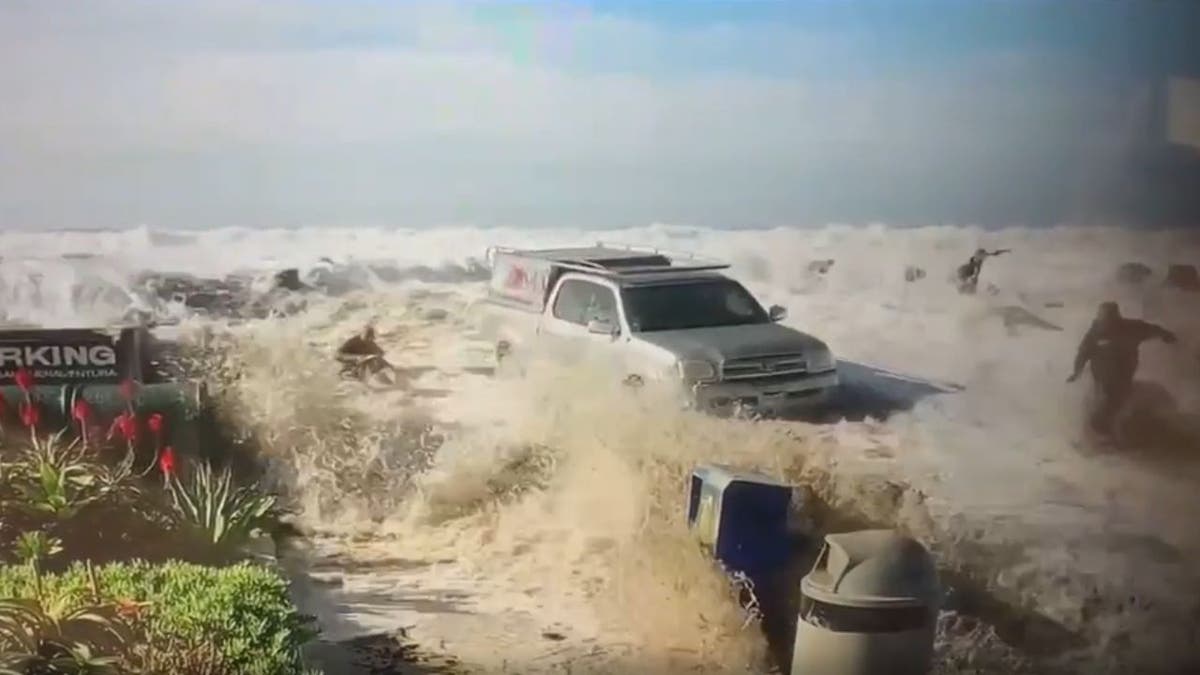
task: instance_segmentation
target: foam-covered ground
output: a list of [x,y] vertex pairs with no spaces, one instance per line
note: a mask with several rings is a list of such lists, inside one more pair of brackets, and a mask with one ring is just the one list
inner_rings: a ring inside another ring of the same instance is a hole
[[[88,325],[122,316],[132,307],[183,320],[183,333],[204,338],[222,359],[213,376],[226,378],[229,410],[273,460],[273,475],[298,501],[313,532],[312,577],[305,601],[322,612],[332,637],[405,627],[416,640],[451,652],[475,669],[676,670],[697,665],[729,671],[762,665],[766,648],[682,528],[684,476],[699,461],[727,461],[809,484],[825,499],[878,522],[901,525],[931,544],[947,567],[967,569],[997,595],[1033,607],[1079,640],[1027,623],[994,626],[1019,654],[962,611],[943,620],[939,652],[945,672],[1044,672],[1056,660],[1079,672],[1178,672],[1194,653],[1200,607],[1200,531],[1193,522],[1199,506],[1200,322],[1197,296],[1162,288],[1157,278],[1138,290],[1112,282],[1118,264],[1138,260],[1161,272],[1168,263],[1200,262],[1200,238],[1191,233],[1143,233],[1101,228],[986,232],[960,228],[721,231],[654,227],[618,232],[443,229],[427,231],[337,230],[0,234],[0,318],[9,323]],[[490,346],[474,337],[464,311],[483,289],[472,263],[491,244],[542,246],[587,243],[604,238],[721,256],[762,301],[789,307],[789,324],[822,336],[843,359],[964,386],[961,392],[927,397],[888,419],[827,423],[721,421],[675,413],[619,391],[601,372],[537,370],[524,380],[488,375]],[[1180,333],[1179,345],[1145,345],[1140,389],[1128,427],[1134,442],[1119,451],[1094,449],[1079,432],[1087,383],[1066,384],[1075,348],[1099,301],[1112,298],[1131,314],[1158,321]],[[317,265],[335,297],[310,296],[305,309],[284,318],[238,322],[188,317],[186,308],[138,291],[136,280],[146,271],[214,276]],[[339,380],[328,356],[336,344],[369,319],[377,322],[383,345],[408,374],[395,390],[371,390]],[[1014,249],[984,267],[985,290],[973,298],[957,295],[945,278],[979,245]],[[824,275],[809,270],[809,260],[835,259]],[[925,279],[904,281],[910,264],[926,269]],[[1030,314],[1063,329],[1049,331]]]

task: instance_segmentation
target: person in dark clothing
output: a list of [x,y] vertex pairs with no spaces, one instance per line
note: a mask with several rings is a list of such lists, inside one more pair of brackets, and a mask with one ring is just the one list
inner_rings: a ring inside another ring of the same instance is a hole
[[299,275],[299,270],[295,268],[288,268],[275,274],[275,287],[291,291],[307,291],[312,289],[302,282]]
[[1141,320],[1121,317],[1117,302],[1101,303],[1096,317],[1080,344],[1074,362],[1074,369],[1067,381],[1074,382],[1089,363],[1099,400],[1090,420],[1092,428],[1100,434],[1111,434],[1113,422],[1130,393],[1139,361],[1139,346],[1146,340],[1158,338],[1169,344],[1176,342],[1176,335],[1157,325]]
[[959,293],[971,294],[975,293],[984,262],[986,258],[1000,255],[1009,252],[1009,249],[999,249],[991,252],[981,248],[976,250],[969,260],[957,268],[956,275]]
[[384,370],[395,371],[395,367],[384,358],[384,350],[377,344],[374,327],[367,325],[360,334],[354,335],[343,343],[338,350],[337,359],[342,365],[342,374],[356,377],[360,379]]

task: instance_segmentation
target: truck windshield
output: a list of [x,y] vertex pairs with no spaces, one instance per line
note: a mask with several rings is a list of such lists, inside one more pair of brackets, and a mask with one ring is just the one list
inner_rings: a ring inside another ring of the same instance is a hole
[[768,315],[750,293],[734,280],[720,279],[668,284],[626,287],[622,289],[623,303],[631,332],[645,332],[768,323]]

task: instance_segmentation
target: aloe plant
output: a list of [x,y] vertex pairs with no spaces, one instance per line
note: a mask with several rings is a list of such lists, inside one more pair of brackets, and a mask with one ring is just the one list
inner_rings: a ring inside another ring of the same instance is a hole
[[22,533],[16,544],[17,552],[25,564],[29,566],[34,579],[35,597],[40,600],[42,596],[42,563],[62,551],[62,541],[56,538],[49,537],[42,531]]
[[47,536],[45,532],[35,531],[23,533],[17,540],[17,553],[27,564],[38,565],[42,561],[62,552],[61,541],[57,538]]
[[50,660],[50,667],[60,672],[81,675],[119,675],[122,671],[119,666],[121,658],[113,656],[102,656],[94,653],[92,647],[84,643],[78,643],[69,648],[65,649],[62,655]]
[[20,461],[9,464],[5,469],[5,479],[20,497],[17,507],[47,514],[58,520],[68,520],[89,504],[113,497],[133,496],[137,491],[129,462],[123,462],[115,467],[109,467],[87,456],[87,448],[77,440],[66,442],[60,432],[44,439],[35,437]]
[[200,535],[209,543],[218,547],[229,547],[241,545],[260,530],[274,523],[277,518],[276,497],[248,487],[238,487],[234,485],[231,472],[226,468],[218,474],[207,462],[196,466],[187,479],[168,481],[174,516],[179,525]]
[[25,462],[19,467],[25,475],[18,487],[27,506],[35,510],[45,512],[61,519],[69,518],[90,499],[88,492],[94,478],[80,461],[81,457],[75,451],[76,443],[62,444],[62,434],[56,434],[41,442],[35,437],[27,453]]
[[118,673],[119,656],[111,655],[127,648],[132,643],[132,634],[113,606],[96,604],[68,611],[62,603],[49,607],[44,606],[40,600],[0,599],[0,674],[25,674],[32,671],[73,675]]

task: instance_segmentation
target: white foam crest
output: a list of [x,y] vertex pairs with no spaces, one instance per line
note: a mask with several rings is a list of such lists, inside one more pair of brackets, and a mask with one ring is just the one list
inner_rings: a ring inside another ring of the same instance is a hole
[[126,272],[95,260],[37,259],[9,258],[0,263],[0,324],[57,325],[67,327],[87,327],[95,325],[107,325],[122,318],[132,310],[147,308],[146,303],[130,290],[130,278]]

